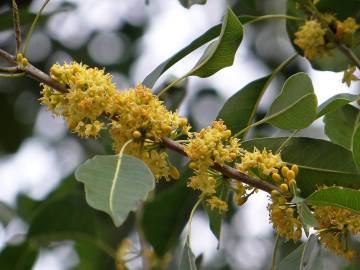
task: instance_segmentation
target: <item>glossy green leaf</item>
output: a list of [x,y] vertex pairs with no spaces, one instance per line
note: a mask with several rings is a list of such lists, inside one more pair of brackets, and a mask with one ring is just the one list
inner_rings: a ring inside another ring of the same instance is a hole
[[36,246],[32,245],[28,242],[25,242],[17,246],[9,245],[2,250],[0,254],[0,263],[1,269],[12,270],[30,270],[32,269],[38,255],[39,250]]
[[[296,179],[298,186],[301,190],[302,197],[305,197],[315,191],[317,185],[325,185],[329,186],[336,185],[354,188],[360,188],[360,175],[353,160],[352,153],[344,148],[328,141],[310,138],[293,137],[284,146],[281,152],[281,156],[283,160],[291,164],[297,164],[300,169]],[[284,143],[287,138],[262,138],[242,142],[242,147],[248,150],[253,150],[254,147],[261,149],[265,148],[274,152]]]
[[192,5],[199,4],[201,5],[206,4],[207,0],[179,0],[180,3],[186,8],[190,8]]
[[[151,88],[152,88],[157,80],[163,73],[180,60],[189,54],[203,45],[214,39],[220,35],[220,36],[225,34],[225,22],[228,22],[229,18],[228,14],[224,19],[223,25],[219,24],[214,26],[193,41],[187,46],[166,60],[158,66],[143,80],[143,84]],[[241,31],[241,39],[242,37],[242,27],[240,21],[242,17],[233,17],[234,15],[232,12],[229,23],[228,29],[232,29],[240,26],[240,28],[235,31]],[[224,48],[224,40],[221,42],[218,41],[218,49],[220,53],[223,53],[225,46],[228,50],[232,46],[235,40],[225,44]],[[229,62],[230,57],[227,52],[224,53],[227,54],[227,62]],[[247,17],[243,19],[245,22],[249,20]],[[226,31],[226,38],[228,38],[229,33]],[[220,56],[222,54],[216,53],[216,56]],[[208,64],[214,64],[213,60]],[[206,59],[210,60],[209,58]],[[218,39],[221,40],[221,38]]]
[[[357,0],[348,0],[345,4],[340,1],[334,0],[322,0],[316,5],[320,12],[332,14],[336,14],[336,17],[344,21],[347,17],[351,17],[359,19],[359,15],[358,11],[360,8],[360,2]],[[345,70],[349,65],[353,65],[352,61],[348,58],[341,52],[337,49],[331,49],[326,55],[322,57],[318,57],[314,60],[310,61],[313,68],[320,70],[326,70],[333,71],[337,72]],[[300,54],[304,54],[302,50],[294,44],[295,35],[294,34],[298,31],[299,27],[303,25],[304,21],[291,20],[287,20],[287,30],[288,34],[293,46]],[[301,17],[305,19],[307,18],[307,14],[302,10],[297,7],[298,0],[288,0],[287,3],[287,15]],[[354,47],[352,47],[353,52],[360,58],[360,44],[354,44]]]
[[151,200],[145,203],[143,212],[142,225],[145,236],[147,240],[154,248],[157,255],[161,257],[171,248],[178,243],[181,234],[189,218],[190,213],[197,199],[197,194],[186,186],[187,180],[191,175],[191,171],[187,170],[182,176],[180,181],[168,189],[156,195],[153,200]]
[[89,205],[94,208],[108,213],[112,218],[116,226],[120,226],[124,222],[130,211],[134,211],[142,200],[146,199],[148,192],[154,189],[154,185],[155,179],[151,172],[144,162],[134,157],[126,155],[110,155],[108,156],[96,156],[83,164],[76,170],[75,175],[77,180],[85,184],[86,199]]
[[353,189],[341,187],[330,187],[328,188],[319,190],[313,193],[305,199],[305,202],[311,205],[317,205],[315,206],[323,205],[334,206],[344,208],[352,211],[360,215],[360,191]]
[[229,7],[224,18],[220,35],[218,40],[211,43],[207,48],[204,53],[195,66],[187,75],[188,76],[208,77],[212,75],[218,71],[233,64],[234,59],[236,52],[239,47],[243,37],[243,28],[241,23],[237,16],[233,12]]
[[342,94],[338,94],[330,98],[319,106],[318,108],[318,112],[317,116],[318,118],[336,109],[356,100],[360,98],[359,97],[358,95],[343,93]]
[[[152,88],[161,75],[167,71],[171,67],[186,56],[207,43],[219,36],[221,32],[222,28],[222,24],[219,24],[212,27],[203,34],[194,40],[188,45],[163,62],[159,65],[150,73],[145,78],[142,83],[148,87]],[[244,16],[238,16],[239,21],[243,24],[245,24],[265,18],[262,17],[242,15]]]
[[195,257],[187,240],[184,247],[179,269],[184,270],[197,270],[197,267],[195,261]]
[[358,114],[359,114],[359,110],[355,107],[351,105],[347,104],[332,111],[325,115],[323,121],[325,125],[324,129],[325,133],[329,138],[333,142],[342,146],[348,149],[351,149],[352,139],[353,134],[356,126]]
[[143,80],[143,84],[150,88],[152,88],[160,76],[171,67],[176,63],[189,54],[200,47],[219,36],[221,29],[221,24],[217,24],[219,25],[214,26],[208,30],[203,34],[194,40],[188,45],[172,56],[163,62],[158,66]]
[[308,126],[316,119],[317,101],[311,80],[306,73],[298,73],[293,75],[287,79],[279,95],[272,104],[265,117],[261,122],[267,122],[279,128],[288,130],[295,129],[301,129]]
[[357,126],[354,131],[352,138],[352,146],[353,158],[356,165],[359,170],[360,170],[360,125],[357,125]]
[[271,78],[271,74],[262,78],[256,80],[248,84],[228,99],[220,111],[217,117],[218,119],[222,119],[226,125],[232,132],[234,134],[245,128],[250,125],[252,121],[256,111],[257,105],[267,85],[268,80]]
[[[220,213],[217,209],[211,209],[211,208],[208,204],[204,203],[204,207],[206,212],[208,215],[210,228],[213,234],[214,234],[218,241],[220,241],[221,231],[222,221],[224,217],[224,213]],[[224,181],[217,189],[216,196],[220,199],[226,202],[228,201],[229,191],[229,185],[225,182]]]

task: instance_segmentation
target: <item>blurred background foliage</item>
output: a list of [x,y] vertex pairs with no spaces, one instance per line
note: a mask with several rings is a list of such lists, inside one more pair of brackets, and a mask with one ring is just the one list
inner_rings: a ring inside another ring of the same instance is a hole
[[[83,160],[96,154],[112,153],[110,139],[104,136],[97,140],[81,140],[68,132],[61,119],[54,119],[39,103],[39,84],[29,78],[13,79],[0,78],[0,120],[1,124],[0,141],[0,195],[4,202],[0,203],[0,269],[15,269],[115,269],[113,253],[123,238],[130,237],[136,243],[137,237],[134,231],[134,216],[130,215],[126,223],[119,228],[115,228],[108,216],[91,208],[86,204],[82,185],[74,180],[73,171]],[[41,19],[33,36],[28,55],[31,63],[46,72],[53,63],[75,60],[91,66],[100,66],[112,73],[120,90],[144,79],[134,76],[133,70],[139,63],[143,48],[139,45],[146,36],[153,15],[148,15],[159,6],[161,1],[150,0],[106,1],[98,6],[97,1],[53,1]],[[197,261],[202,263],[203,269],[268,269],[274,240],[270,231],[258,235],[244,229],[244,219],[256,219],[256,215],[263,215],[266,211],[258,212],[256,207],[244,214],[242,208],[232,207],[225,217],[219,251],[211,251],[211,256],[199,256]],[[159,256],[171,251],[174,259],[168,269],[175,269],[176,261],[182,246],[181,235],[196,195],[184,185],[187,173],[183,171],[184,177],[177,183],[160,182],[153,201],[145,206],[143,223],[145,233]],[[164,95],[165,104],[173,111],[180,107],[181,114],[188,116],[195,131],[205,126],[214,119],[225,100],[226,95],[209,82],[202,84],[192,84],[185,82]],[[260,62],[263,70],[271,71],[294,52],[287,38],[284,20],[260,22],[247,27],[245,39],[246,53]],[[285,1],[271,0],[231,0],[220,3],[223,9],[229,4],[237,15],[259,15],[285,12]],[[15,47],[10,6],[10,1],[0,1],[0,47],[13,53]],[[18,2],[21,12],[22,29],[25,34],[42,1],[23,0]],[[304,65],[300,60],[287,67],[272,85],[271,96],[265,96],[270,101],[280,88],[284,78],[303,69]],[[108,10],[122,9],[123,17],[109,16],[112,20],[103,27],[97,23]],[[251,136],[272,136],[275,130],[267,125],[262,125],[253,130]],[[283,257],[297,246],[291,243],[281,243],[279,257]],[[193,241],[194,245],[203,247],[205,252],[208,235],[197,235]],[[335,269],[344,262],[331,256],[328,269]],[[264,102],[257,114],[258,120],[265,115],[269,102]],[[207,226],[206,214],[198,213],[198,223]],[[173,161],[181,167],[186,161],[174,154]],[[138,261],[128,265],[133,269],[140,269]],[[159,43],[166,47],[167,37],[162,37]],[[163,84],[173,80],[172,76],[165,77]],[[233,85],[234,92],[244,85]],[[311,135],[318,132],[316,128],[309,131]],[[168,0],[179,6],[178,0]],[[149,65],[154,68],[160,62]],[[81,17],[88,11],[87,18]],[[1,67],[7,64],[0,61]],[[45,173],[42,167],[48,167]],[[195,5],[192,9],[201,8]]]

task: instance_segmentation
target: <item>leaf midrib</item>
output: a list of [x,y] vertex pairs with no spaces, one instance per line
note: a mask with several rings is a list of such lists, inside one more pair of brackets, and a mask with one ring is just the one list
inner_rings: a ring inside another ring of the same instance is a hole
[[261,120],[262,124],[263,122],[267,122],[271,120],[272,120],[282,114],[294,107],[309,96],[315,96],[315,94],[313,93],[309,93],[303,96],[299,99],[292,103],[287,107],[271,115],[266,117]]

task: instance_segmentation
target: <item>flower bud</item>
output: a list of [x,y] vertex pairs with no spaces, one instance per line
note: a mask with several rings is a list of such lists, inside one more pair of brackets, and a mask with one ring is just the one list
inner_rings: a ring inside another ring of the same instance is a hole
[[280,185],[280,190],[285,193],[286,191],[287,193],[289,189],[287,184],[284,183]]

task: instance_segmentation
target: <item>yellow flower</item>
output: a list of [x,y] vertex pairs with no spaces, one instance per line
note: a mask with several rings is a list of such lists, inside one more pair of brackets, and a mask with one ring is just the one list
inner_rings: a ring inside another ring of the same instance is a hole
[[356,81],[360,79],[355,75],[354,74],[356,70],[356,66],[353,66],[344,71],[342,82],[342,83],[346,83],[349,88],[350,86],[352,81]]
[[273,197],[273,203],[268,206],[270,214],[270,219],[272,222],[274,228],[279,235],[287,240],[293,239],[291,240],[297,241],[301,239],[302,231],[302,225],[299,219],[298,215],[295,214],[296,211],[292,208],[285,204],[287,200],[283,196],[279,196],[275,201]]
[[241,162],[236,164],[236,168],[240,171],[244,173],[248,173],[251,169],[255,168],[259,170],[263,174],[267,176],[271,174],[278,173],[279,170],[284,164],[279,154],[272,154],[272,152],[265,149],[261,152],[255,147],[253,152],[244,151],[242,155]]
[[351,17],[348,17],[347,19],[342,22],[337,20],[336,23],[336,38],[340,40],[344,39],[347,36],[349,36],[355,33],[360,26],[357,24],[355,19]]
[[231,131],[227,129],[223,121],[214,121],[211,127],[205,128],[198,133],[193,133],[188,144],[185,145],[184,149],[186,153],[191,160],[189,167],[195,170],[196,174],[195,176],[191,177],[188,186],[201,191],[204,193],[209,194],[215,193],[216,181],[213,176],[209,175],[208,171],[215,163],[222,164],[229,162],[233,162],[240,152],[240,149],[238,139],[231,137]]
[[173,169],[168,160],[168,156],[164,150],[159,145],[164,137],[176,137],[182,134],[188,134],[189,127],[186,119],[178,116],[178,114],[170,112],[156,96],[151,91],[151,90],[140,84],[133,88],[114,94],[111,101],[111,125],[109,132],[114,141],[114,148],[116,152],[119,152],[124,143],[131,139],[135,141],[127,147],[126,152],[136,156],[143,160],[149,167],[152,171],[157,179],[164,177],[167,179],[170,176],[177,178],[179,177],[178,173]]
[[238,141],[235,137],[231,137],[231,131],[227,129],[223,121],[214,121],[211,127],[205,128],[198,133],[191,134],[192,137],[187,145],[185,145],[185,151],[188,156],[192,161],[194,166],[199,170],[206,170],[210,167],[214,165],[215,162],[220,164],[224,164],[226,162],[231,162],[239,155],[240,151],[240,145]]
[[351,260],[355,254],[356,254],[354,250],[348,248],[344,243],[343,239],[347,237],[349,231],[353,235],[360,234],[360,215],[354,213],[349,210],[337,207],[331,206],[319,206],[315,208],[314,215],[318,221],[319,225],[318,229],[320,233],[320,240],[327,248],[331,250],[336,254],[344,257]]
[[304,55],[310,60],[314,60],[316,57],[320,56],[320,57],[324,55],[326,51],[325,45],[325,36],[326,30],[322,28],[321,24],[316,20],[307,20],[304,25],[300,27],[298,31],[295,33],[295,37],[294,43],[304,51]]
[[205,170],[205,172],[201,171],[202,172],[199,172],[195,175],[191,177],[189,182],[188,182],[187,186],[200,191],[205,194],[212,194],[216,192],[215,188],[216,186],[216,181],[214,177],[210,176],[209,175]]
[[68,124],[69,128],[80,135],[85,137],[92,136],[97,136],[102,126],[99,121],[98,117],[109,112],[110,106],[110,101],[112,97],[116,92],[116,88],[112,81],[111,74],[105,74],[104,70],[100,70],[96,68],[90,68],[84,65],[73,62],[62,66],[56,64],[51,67],[50,73],[52,78],[67,87],[68,93],[61,93],[42,83],[43,90],[42,91],[41,103],[48,106],[51,111],[56,115],[64,117]]
[[216,209],[221,213],[228,211],[228,206],[226,202],[222,200],[215,196],[210,197],[212,198],[207,199],[207,203],[210,205],[211,209],[211,210]]
[[116,93],[112,98],[111,105],[112,124],[109,132],[117,144],[122,145],[127,141],[134,138],[134,134],[137,134],[136,139],[145,140],[150,140],[159,143],[163,137],[170,137],[173,135],[178,135],[181,133],[187,133],[189,128],[186,119],[180,117],[175,113],[170,112],[155,95],[151,92],[151,90],[140,84],[133,89]]

